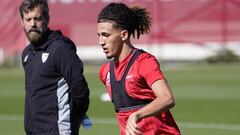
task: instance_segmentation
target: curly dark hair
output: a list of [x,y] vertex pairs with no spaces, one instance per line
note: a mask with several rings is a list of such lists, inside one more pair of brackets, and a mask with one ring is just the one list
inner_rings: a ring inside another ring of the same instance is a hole
[[30,11],[28,10],[33,10],[36,6],[40,6],[41,8],[42,14],[45,20],[48,22],[50,17],[49,16],[49,10],[47,0],[24,0],[21,4],[20,8],[19,8],[21,19],[23,19],[23,13],[26,13]]
[[102,10],[99,14],[97,19],[97,23],[104,22],[111,22],[114,24],[113,26],[118,29],[121,29],[126,30],[130,33],[129,36],[129,38],[132,34],[135,39],[135,32],[137,32],[137,38],[138,38],[145,33],[149,33],[151,24],[151,18],[149,15],[149,13],[146,8],[139,7],[137,6],[130,8],[126,5],[123,3],[110,3],[104,8]]

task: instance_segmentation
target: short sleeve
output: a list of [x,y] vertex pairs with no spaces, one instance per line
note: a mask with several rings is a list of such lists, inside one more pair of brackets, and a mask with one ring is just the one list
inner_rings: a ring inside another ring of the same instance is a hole
[[104,85],[106,85],[106,79],[107,75],[106,74],[106,70],[107,64],[103,64],[100,68],[99,73],[99,78]]
[[156,58],[153,56],[147,53],[143,53],[141,57],[139,63],[139,71],[140,75],[144,78],[148,85],[149,86],[151,86],[155,81],[165,79],[165,78],[161,70],[160,69],[160,65]]

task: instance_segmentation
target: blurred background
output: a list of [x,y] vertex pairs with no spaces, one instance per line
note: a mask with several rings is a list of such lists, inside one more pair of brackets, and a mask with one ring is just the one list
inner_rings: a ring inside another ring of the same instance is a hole
[[[101,98],[105,92],[105,88],[98,79],[98,72],[100,65],[107,61],[101,48],[98,44],[98,38],[96,30],[96,22],[97,16],[101,9],[110,2],[123,2],[131,6],[137,5],[145,7],[149,10],[153,22],[150,33],[141,37],[133,42],[135,47],[144,49],[156,56],[160,63],[162,69],[170,84],[176,99],[176,106],[171,110],[181,130],[183,135],[238,135],[240,132],[240,108],[238,104],[240,103],[240,30],[240,0],[48,0],[50,12],[50,29],[59,29],[76,43],[78,54],[85,64],[85,74],[91,90],[91,105],[88,113],[93,123],[93,127],[89,129],[82,128],[80,133],[85,135],[114,135],[119,134],[111,102],[105,101]],[[24,92],[24,76],[20,60],[22,50],[28,43],[20,23],[19,8],[21,0],[0,0],[1,13],[0,26],[0,133],[6,135],[24,135],[23,122]]]

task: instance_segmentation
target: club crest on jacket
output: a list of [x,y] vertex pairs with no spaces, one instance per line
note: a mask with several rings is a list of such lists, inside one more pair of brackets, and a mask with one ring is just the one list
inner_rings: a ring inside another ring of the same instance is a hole
[[42,53],[42,62],[45,63],[49,55],[49,53]]

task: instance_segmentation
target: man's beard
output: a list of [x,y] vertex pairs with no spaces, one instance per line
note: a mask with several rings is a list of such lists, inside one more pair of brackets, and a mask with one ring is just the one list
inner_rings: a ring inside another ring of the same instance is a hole
[[41,30],[35,29],[30,29],[27,33],[26,29],[25,32],[27,36],[30,43],[35,44],[39,43],[42,39],[46,31],[45,29]]

